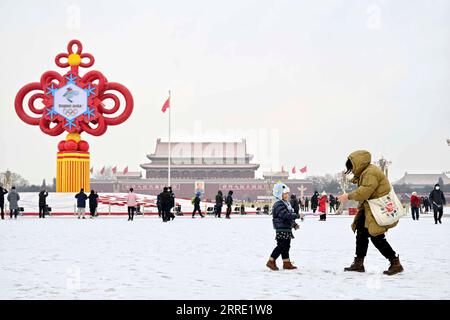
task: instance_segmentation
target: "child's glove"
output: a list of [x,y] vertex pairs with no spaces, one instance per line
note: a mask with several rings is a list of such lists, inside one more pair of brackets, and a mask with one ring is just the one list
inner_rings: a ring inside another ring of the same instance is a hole
[[293,226],[294,229],[297,230],[301,227],[296,223],[294,223]]

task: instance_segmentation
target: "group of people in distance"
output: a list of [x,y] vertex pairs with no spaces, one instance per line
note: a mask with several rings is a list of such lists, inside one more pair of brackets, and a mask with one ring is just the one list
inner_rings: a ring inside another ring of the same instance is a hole
[[83,218],[81,219],[86,219],[85,216],[86,207],[87,201],[88,200],[89,205],[90,217],[91,219],[98,216],[98,212],[97,212],[99,197],[96,191],[95,190],[91,190],[89,196],[84,193],[84,188],[81,188],[79,194],[78,192],[75,196],[77,203],[77,211],[78,219]]
[[6,198],[9,203],[10,207],[10,219],[17,219],[17,218],[19,211],[19,204],[20,196],[15,187],[16,186],[12,186],[11,190],[9,192],[4,188],[2,184],[0,184],[0,211],[1,219],[4,220],[4,215],[5,195],[7,194]]
[[172,208],[176,207],[175,206],[175,196],[173,192],[171,187],[164,187],[162,192],[157,196],[157,202],[158,214],[161,219],[162,217],[162,221],[165,222],[173,221],[176,215],[172,212]]
[[418,197],[417,192],[413,192],[410,198],[411,212],[413,220],[419,220],[420,214],[424,208],[425,213],[428,213],[431,208],[433,209],[434,217],[435,224],[442,224],[443,209],[446,204],[445,196],[441,188],[440,184],[436,184],[428,197]]

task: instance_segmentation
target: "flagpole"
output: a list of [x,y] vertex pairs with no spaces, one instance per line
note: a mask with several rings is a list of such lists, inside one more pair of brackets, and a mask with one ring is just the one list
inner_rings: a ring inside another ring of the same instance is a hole
[[168,187],[172,186],[171,185],[171,111],[172,107],[171,102],[171,92],[169,89],[169,134],[168,153]]

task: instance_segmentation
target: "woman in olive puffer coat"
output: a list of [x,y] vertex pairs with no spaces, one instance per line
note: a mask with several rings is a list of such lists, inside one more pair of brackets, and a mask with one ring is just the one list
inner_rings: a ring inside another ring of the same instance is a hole
[[404,271],[400,263],[399,258],[387,241],[384,234],[391,228],[396,226],[398,222],[388,226],[382,226],[378,225],[372,213],[367,200],[380,198],[390,193],[391,186],[387,178],[380,168],[371,164],[371,155],[368,151],[362,150],[351,153],[348,158],[346,165],[348,173],[352,172],[354,176],[352,182],[358,185],[357,189],[348,194],[345,194],[339,197],[339,201],[344,202],[348,200],[359,201],[358,212],[354,219],[352,226],[352,230],[356,233],[356,256],[352,265],[344,270],[361,272],[365,271],[363,262],[367,252],[369,242],[369,238],[384,257],[390,261],[390,266],[388,270],[384,271],[384,274],[391,275]]

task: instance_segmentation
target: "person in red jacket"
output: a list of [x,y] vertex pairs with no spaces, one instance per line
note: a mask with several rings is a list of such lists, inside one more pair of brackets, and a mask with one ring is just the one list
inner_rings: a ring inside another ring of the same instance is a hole
[[410,200],[411,204],[411,208],[412,216],[413,220],[419,220],[419,216],[420,200],[416,192],[413,192],[411,197]]
[[322,195],[319,200],[319,209],[320,217],[319,221],[326,221],[326,203],[328,202],[328,198],[326,193],[325,190],[322,194]]

